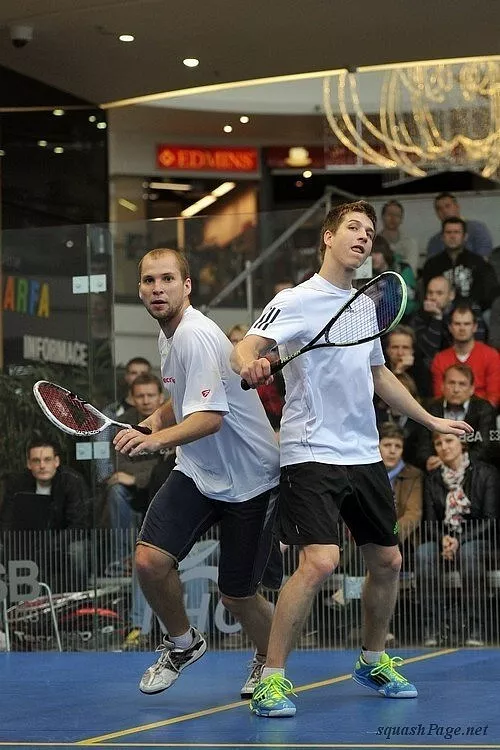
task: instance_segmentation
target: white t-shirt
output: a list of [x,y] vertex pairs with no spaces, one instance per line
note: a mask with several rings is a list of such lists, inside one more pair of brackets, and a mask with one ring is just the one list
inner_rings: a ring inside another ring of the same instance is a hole
[[218,432],[177,448],[177,461],[175,467],[193,480],[200,492],[212,499],[233,502],[241,502],[255,497],[279,484],[279,450],[275,436],[257,393],[253,390],[243,391],[240,384],[241,378],[232,371],[229,362],[232,345],[220,328],[210,319],[190,306],[186,310],[172,337],[168,339],[161,330],[159,337],[159,346],[163,382],[171,397],[177,424],[194,412],[217,411],[224,414],[221,428]]
[[[315,462],[342,465],[368,464],[380,461],[379,440],[373,403],[374,388],[371,367],[385,364],[380,339],[371,342],[351,347],[331,347],[314,350],[298,357],[285,366],[283,372],[286,389],[286,399],[281,423],[280,442],[281,466],[308,462]],[[247,335],[254,334],[275,340],[282,358],[290,355],[312,340],[341,306],[352,296],[354,290],[344,290],[336,287],[316,273],[312,278],[292,289],[282,290],[266,307]]]

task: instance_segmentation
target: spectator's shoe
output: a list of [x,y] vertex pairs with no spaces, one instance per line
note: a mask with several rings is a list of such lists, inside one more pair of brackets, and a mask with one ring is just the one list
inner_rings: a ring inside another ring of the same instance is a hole
[[482,647],[486,644],[482,635],[478,630],[474,628],[470,630],[468,635],[465,641],[465,647]]
[[287,717],[294,716],[296,712],[296,708],[292,701],[287,698],[287,694],[293,694],[293,686],[291,682],[278,674],[271,674],[260,682],[255,688],[250,703],[250,710],[255,714],[262,717]]
[[139,687],[142,693],[154,694],[169,688],[178,677],[182,670],[203,656],[207,647],[205,639],[195,628],[191,627],[193,638],[192,644],[186,649],[176,648],[173,643],[164,638],[162,643],[156,650],[160,654],[155,664],[148,668],[141,679]]
[[245,682],[241,688],[241,699],[248,699],[252,697],[256,686],[260,682],[262,673],[265,663],[260,661],[259,662],[255,656],[249,664],[249,673]]
[[391,658],[385,651],[382,655],[380,662],[373,664],[366,663],[361,654],[356,663],[353,679],[359,684],[376,691],[384,697],[393,698],[412,698],[417,697],[418,693],[414,685],[409,682],[405,677],[396,671],[395,666],[404,663],[402,659],[398,657]]
[[133,627],[129,632],[123,641],[121,647],[121,649],[125,651],[134,650],[138,650],[141,641],[141,637],[142,633],[141,628]]

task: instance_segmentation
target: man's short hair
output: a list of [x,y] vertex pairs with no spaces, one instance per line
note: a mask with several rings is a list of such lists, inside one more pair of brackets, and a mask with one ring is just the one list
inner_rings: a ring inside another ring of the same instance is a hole
[[438,201],[439,201],[446,198],[450,198],[455,204],[458,204],[458,201],[455,195],[449,192],[441,192],[435,197],[434,201],[434,205],[436,208]]
[[416,338],[414,330],[409,326],[402,324],[397,326],[385,336],[384,343],[386,348],[390,343],[391,337],[394,335],[405,335],[410,337],[415,347],[416,342]]
[[402,218],[404,217],[404,210],[403,206],[400,202],[395,199],[391,199],[384,204],[381,211],[381,216],[383,217],[386,211],[389,207],[394,206],[398,207],[400,209]]
[[49,447],[53,449],[55,455],[60,456],[61,449],[59,445],[53,440],[49,438],[39,437],[41,438],[35,438],[29,441],[26,447],[26,457],[29,458],[30,453],[32,449],[45,447]]
[[153,369],[151,364],[146,358],[137,356],[131,359],[126,363],[125,368],[128,372],[128,369],[133,365],[143,365],[149,368],[149,369]]
[[443,374],[443,383],[450,371],[454,370],[465,376],[468,380],[471,386],[475,385],[474,384],[474,373],[472,369],[468,364],[453,364],[446,368]]
[[467,224],[465,220],[460,217],[448,217],[442,221],[442,230],[444,233],[445,227],[449,224],[459,224],[462,226],[464,234],[468,233],[467,232]]
[[400,426],[392,422],[384,422],[379,428],[379,440],[386,439],[400,439],[404,444],[404,432]]
[[376,230],[377,218],[375,210],[371,204],[362,200],[341,204],[332,208],[328,213],[322,225],[320,238],[319,255],[322,262],[326,248],[323,237],[326,231],[331,231],[334,235],[337,230],[345,215],[352,212],[363,213],[372,221],[375,232]]
[[138,265],[139,279],[140,280],[142,272],[142,265],[145,259],[149,257],[156,260],[167,254],[171,253],[175,256],[181,275],[182,281],[184,281],[188,278],[190,278],[190,274],[189,263],[185,254],[180,250],[172,248],[154,248],[146,253],[140,260]]
[[137,376],[133,381],[130,388],[132,395],[137,385],[148,385],[153,384],[157,387],[160,394],[164,391],[160,380],[157,376],[152,373],[144,373]]
[[469,312],[472,314],[474,323],[477,323],[478,317],[477,313],[473,306],[466,301],[459,301],[453,308],[450,314],[450,322],[452,322],[453,317],[456,312],[463,314]]

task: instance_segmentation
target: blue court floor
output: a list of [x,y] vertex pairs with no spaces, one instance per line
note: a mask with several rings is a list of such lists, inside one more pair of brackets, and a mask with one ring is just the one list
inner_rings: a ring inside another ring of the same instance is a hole
[[13,653],[0,655],[0,748],[44,748],[88,746],[122,748],[203,748],[210,750],[245,748],[440,748],[500,748],[500,650],[488,649],[392,651],[406,659],[405,674],[419,687],[419,699],[387,700],[353,682],[350,675],[357,653],[341,651],[304,651],[293,654],[286,674],[296,685],[297,716],[284,719],[264,719],[251,715],[247,704],[238,698],[250,654],[236,651],[210,653],[185,671],[170,690],[154,696],[141,695],[136,685],[144,669],[155,659],[148,653]]

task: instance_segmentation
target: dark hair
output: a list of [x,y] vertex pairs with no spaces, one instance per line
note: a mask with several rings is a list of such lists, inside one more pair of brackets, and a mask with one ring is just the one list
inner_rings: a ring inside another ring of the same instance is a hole
[[373,241],[372,248],[372,253],[378,253],[382,254],[385,262],[390,269],[394,266],[395,255],[388,242],[385,237],[380,235],[376,235]]
[[434,202],[434,206],[436,206],[438,201],[443,200],[441,199],[450,198],[455,204],[459,204],[455,195],[449,192],[441,192],[435,197]]
[[446,368],[443,374],[443,383],[449,371],[455,370],[463,375],[467,377],[471,386],[475,385],[474,384],[474,373],[472,369],[469,365],[463,364],[453,364]]
[[465,220],[459,217],[449,217],[445,219],[444,219],[442,223],[442,231],[444,232],[445,227],[449,224],[461,224],[465,235],[467,232],[467,224]]
[[474,323],[477,323],[478,318],[477,313],[472,305],[466,301],[459,301],[453,308],[450,314],[450,324],[456,311],[462,314],[468,312],[472,314]]
[[341,223],[345,215],[352,212],[364,213],[373,223],[374,230],[376,230],[377,219],[375,210],[371,204],[365,201],[361,200],[354,202],[341,204],[331,209],[326,216],[321,229],[321,233],[319,251],[318,250],[322,262],[326,248],[324,241],[324,232],[329,231],[335,234]]
[[384,422],[379,428],[379,440],[393,438],[400,439],[404,444],[404,433],[403,429],[393,422]]
[[131,365],[137,364],[147,366],[151,370],[152,366],[150,362],[145,358],[141,357],[134,357],[127,362],[124,369],[128,370]]
[[400,324],[402,325],[398,325],[386,335],[384,339],[384,344],[386,348],[389,344],[392,336],[395,335],[404,335],[409,336],[412,340],[414,347],[416,343],[416,338],[414,330],[409,326]]
[[401,216],[404,217],[404,209],[402,204],[398,201],[394,199],[387,201],[383,206],[381,212],[381,216],[383,217],[386,211],[390,206],[394,206],[398,207],[401,211]]
[[41,438],[35,438],[29,441],[26,447],[26,456],[29,458],[30,453],[32,449],[45,447],[49,447],[53,449],[55,455],[60,457],[60,446],[56,442],[49,438],[39,437]]
[[133,394],[135,387],[139,385],[147,385],[152,384],[156,385],[160,394],[164,391],[160,380],[157,376],[152,373],[144,373],[139,375],[135,378],[130,386],[130,392]]
[[164,255],[170,253],[175,256],[181,275],[183,281],[190,277],[190,273],[189,264],[186,255],[180,250],[169,248],[155,248],[146,253],[141,259],[138,264],[139,280],[140,280],[142,272],[142,265],[145,259],[149,257],[154,260],[158,259]]

